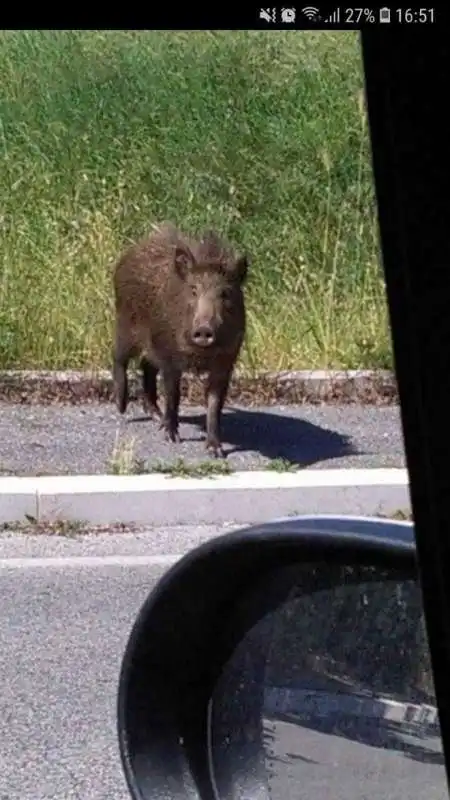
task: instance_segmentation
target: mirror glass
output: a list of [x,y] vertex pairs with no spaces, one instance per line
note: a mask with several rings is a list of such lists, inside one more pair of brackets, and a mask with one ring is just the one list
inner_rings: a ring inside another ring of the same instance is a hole
[[231,654],[217,682],[210,706],[210,762],[216,796],[236,799],[320,800],[324,798],[401,800],[413,798],[448,800],[447,783],[419,583],[376,568],[307,564],[282,570],[244,599],[229,629],[247,631],[231,646]]

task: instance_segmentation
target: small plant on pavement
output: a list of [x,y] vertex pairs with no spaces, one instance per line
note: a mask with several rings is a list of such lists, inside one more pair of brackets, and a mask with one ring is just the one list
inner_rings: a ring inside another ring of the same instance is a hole
[[59,519],[51,521],[41,520],[36,519],[34,516],[26,514],[24,520],[11,521],[0,524],[0,533],[15,533],[37,535],[57,536],[70,538],[89,531],[90,527],[88,523],[81,520],[69,520]]
[[288,459],[279,457],[279,458],[272,459],[269,463],[267,468],[272,471],[281,472],[294,472],[298,470],[298,465]]
[[172,477],[195,478],[205,478],[231,474],[233,471],[229,463],[221,459],[214,459],[191,463],[187,462],[181,457],[172,462],[168,462],[159,461],[149,465],[147,471],[150,472],[163,474]]
[[380,513],[375,516],[377,516],[395,520],[402,521],[413,521],[413,516],[410,510],[401,509],[397,509],[397,510],[388,514],[382,514]]
[[131,437],[127,440],[120,440],[120,435],[117,430],[114,444],[113,451],[108,463],[108,470],[109,474],[118,475],[122,475],[139,474],[145,471],[143,462],[136,457],[135,452],[136,439]]

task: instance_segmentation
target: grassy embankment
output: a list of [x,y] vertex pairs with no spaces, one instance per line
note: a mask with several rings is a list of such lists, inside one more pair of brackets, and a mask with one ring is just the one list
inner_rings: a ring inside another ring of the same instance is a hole
[[0,44],[0,368],[109,368],[112,324],[110,265],[127,241],[143,236],[154,219],[170,218],[189,231],[213,225],[250,253],[253,263],[249,288],[249,337],[240,365],[247,369],[391,367],[391,354],[384,288],[380,265],[359,41],[353,32],[314,33],[1,31]]

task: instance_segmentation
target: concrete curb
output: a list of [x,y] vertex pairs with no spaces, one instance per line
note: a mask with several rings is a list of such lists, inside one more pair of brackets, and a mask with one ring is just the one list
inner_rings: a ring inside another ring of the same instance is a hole
[[151,526],[246,524],[264,522],[271,519],[302,514],[391,514],[399,509],[410,510],[409,482],[407,469],[348,469],[322,470],[308,469],[284,473],[273,471],[243,471],[224,476],[201,478],[172,477],[156,473],[133,476],[87,475],[44,477],[0,477],[0,523],[20,522],[28,517],[38,522],[77,521],[94,525],[105,525],[118,523]]
[[[387,381],[395,381],[395,373],[390,370],[285,370],[273,372],[261,372],[255,377],[266,377],[284,383],[292,381],[298,381],[307,382],[315,386],[325,383],[331,384],[349,380],[357,382],[372,379]],[[101,381],[109,385],[112,381],[111,372],[106,370],[0,370],[0,382],[7,381],[21,381],[32,384],[33,382],[78,383],[85,381]],[[136,371],[130,370],[130,381],[139,379]],[[245,377],[244,373],[236,371],[237,377]]]
[[[398,403],[397,386],[394,372],[389,370],[288,370],[276,372],[262,372],[252,376],[236,371],[230,386],[229,401],[248,404],[255,393],[269,402],[290,403],[307,402],[311,403],[330,402]],[[28,395],[38,396],[40,402],[55,399],[61,401],[80,402],[94,400],[111,401],[113,388],[111,374],[108,370],[91,371],[87,370],[47,371],[21,370],[0,370],[0,398],[17,402],[26,402]],[[182,383],[183,398],[194,403],[203,402],[203,393],[199,391],[199,379],[194,376],[185,376]],[[129,379],[130,399],[137,399],[141,390],[139,374],[130,370]]]
[[402,724],[422,726],[433,726],[438,724],[438,712],[436,707],[429,705],[420,705],[395,701],[386,698],[366,696],[351,692],[332,693],[324,691],[269,687],[265,693],[265,710],[270,713],[279,712],[295,716],[305,715],[324,718],[333,713],[339,713],[360,718],[383,720]]

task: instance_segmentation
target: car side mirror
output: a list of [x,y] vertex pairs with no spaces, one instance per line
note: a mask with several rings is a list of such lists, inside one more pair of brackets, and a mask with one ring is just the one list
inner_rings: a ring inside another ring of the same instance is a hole
[[324,516],[291,518],[237,531],[204,544],[180,560],[160,581],[137,616],[123,659],[118,695],[118,727],[121,758],[132,799],[155,798],[261,799],[343,797],[349,800],[364,797],[449,797],[416,562],[413,524],[366,518]]

